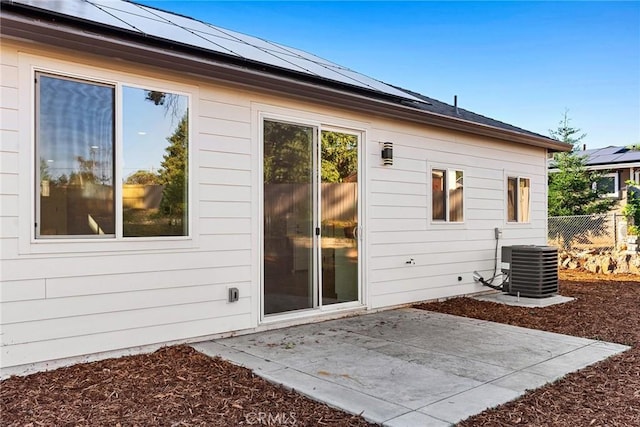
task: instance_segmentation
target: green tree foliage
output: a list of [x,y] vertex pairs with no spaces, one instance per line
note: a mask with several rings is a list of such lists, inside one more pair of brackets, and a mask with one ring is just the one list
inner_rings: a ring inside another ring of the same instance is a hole
[[352,176],[357,174],[357,136],[335,132],[322,132],[321,143],[322,156],[321,173],[322,182],[335,183],[339,183]]
[[283,123],[266,121],[264,129],[264,184],[285,183],[310,183],[312,167],[312,128],[302,126]]
[[[549,173],[548,192],[548,215],[555,217],[564,217],[576,215],[589,215],[606,213],[615,205],[616,200],[604,197],[608,190],[596,184],[603,176],[603,172],[590,171],[586,170],[586,156],[579,155],[578,144],[586,135],[579,129],[572,126],[566,110],[556,130],[550,130],[550,135],[554,138],[573,145],[572,152],[554,153],[554,161],[557,172]],[[555,238],[561,238],[565,247],[569,247],[572,241],[584,238],[582,231],[585,227],[584,222],[580,223],[572,218],[552,222],[549,226],[549,235]],[[586,228],[593,230],[592,234],[605,233],[605,219],[599,216],[593,216],[587,220]]]
[[175,218],[183,218],[186,212],[187,194],[187,173],[188,151],[188,113],[186,113],[179,122],[173,134],[167,138],[169,144],[166,149],[166,153],[163,157],[159,174],[159,183],[164,185],[162,200],[160,204],[160,210],[165,214]]
[[554,163],[559,172],[549,173],[548,204],[548,216],[588,215],[592,214],[607,213],[617,201],[603,197],[607,190],[595,184],[603,177],[603,172],[589,171],[585,167],[586,157],[579,155],[579,143],[586,135],[579,129],[571,126],[567,111],[566,110],[556,130],[550,130],[551,137],[563,142],[573,145],[572,152],[554,153]]
[[[266,121],[264,131],[264,180],[265,184],[276,183],[310,183],[312,174],[312,157],[313,137],[312,128],[284,123]],[[322,182],[329,183],[339,183],[357,173],[357,136],[341,133],[324,131],[321,137],[321,174]]]
[[156,173],[150,171],[144,170],[138,170],[126,179],[125,184],[132,184],[151,185],[160,183],[160,176]]
[[608,212],[617,201],[603,196],[608,192],[602,186],[592,185],[602,178],[603,174],[595,171],[588,171],[585,166],[586,158],[575,153],[559,153],[554,157],[555,165],[559,172],[549,173],[548,206],[549,216],[589,215]]
[[622,213],[627,220],[628,225],[627,234],[632,235],[637,235],[640,224],[640,188],[638,183],[632,180],[626,180],[627,188],[627,201],[622,211]]
[[557,129],[550,129],[549,132],[551,137],[559,141],[567,143],[573,146],[572,152],[579,150],[578,143],[586,137],[586,133],[581,133],[581,129],[572,127],[570,124],[571,120],[568,115],[568,110],[565,110],[562,120],[559,123]]

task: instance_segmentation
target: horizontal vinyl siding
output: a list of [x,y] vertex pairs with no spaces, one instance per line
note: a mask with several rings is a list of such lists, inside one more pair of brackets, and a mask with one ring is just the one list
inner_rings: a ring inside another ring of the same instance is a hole
[[[215,299],[203,299],[186,304],[174,304],[165,306],[104,313],[95,312],[84,315],[81,319],[74,316],[50,319],[43,321],[32,321],[13,324],[3,325],[4,341],[9,345],[29,344],[37,342],[50,341],[87,335],[146,328],[157,326],[198,321],[209,321],[214,330],[216,318],[235,315],[237,309],[227,302],[225,298]],[[250,297],[241,298],[237,305],[243,306],[245,311],[249,310]],[[29,341],[25,342],[25,337],[29,337]],[[211,313],[217,313],[214,318]]]
[[[192,100],[194,108],[192,144],[192,165],[196,167],[192,183],[197,200],[194,245],[181,249],[165,249],[160,239],[154,249],[135,251],[111,251],[107,242],[87,243],[85,251],[73,250],[51,254],[22,254],[18,249],[20,198],[31,195],[18,195],[22,180],[29,180],[28,171],[18,170],[19,149],[31,138],[18,130],[18,55],[3,55],[3,59],[14,58],[14,64],[2,64],[1,96],[2,140],[0,155],[0,226],[2,230],[2,262],[0,290],[0,306],[2,334],[2,366],[7,367],[178,340],[183,340],[254,327],[256,297],[253,291],[252,265],[253,261],[251,215],[256,208],[252,201],[252,162],[250,102],[246,96],[231,96],[228,89],[202,85],[198,88],[199,97]],[[235,303],[227,303],[228,287],[238,287],[241,299]],[[175,78],[161,75],[155,76],[169,83]],[[24,88],[23,96],[28,96],[29,88]]]
[[[224,266],[250,265],[249,259],[250,250],[228,250],[219,247],[215,252],[196,251],[186,252],[177,252],[130,254],[104,253],[99,255],[89,254],[79,254],[71,256],[62,256],[50,257],[42,255],[37,258],[31,258],[24,257],[14,260],[4,260],[3,265],[3,281],[25,280],[40,276],[47,278],[67,277],[97,275],[108,275],[117,273],[126,274],[138,272],[169,271]],[[36,271],[31,268],[35,263],[38,267]]]
[[[29,96],[30,87],[20,88],[22,67],[15,44],[2,44],[0,154],[0,249],[2,256],[0,303],[2,333],[1,364],[7,367],[173,341],[190,340],[209,335],[249,329],[258,326],[259,258],[260,194],[258,170],[257,119],[261,113],[365,131],[362,181],[365,190],[362,226],[363,263],[366,268],[365,302],[371,309],[481,291],[470,275],[476,269],[488,278],[493,268],[493,227],[503,228],[502,244],[545,243],[545,194],[546,160],[544,150],[518,146],[429,127],[403,123],[269,95],[195,81],[142,66],[111,63],[52,50],[55,55],[78,67],[88,64],[109,73],[115,79],[130,76],[139,82],[147,77],[196,87],[198,95],[193,98],[192,185],[197,214],[193,221],[194,237],[183,247],[157,245],[139,250],[126,243],[85,242],[81,250],[65,248],[52,254],[25,251],[20,232],[26,199],[33,194],[18,194],[30,172],[18,168],[25,150],[29,151],[30,135],[18,126],[22,106],[16,98]],[[430,167],[462,168],[465,173],[465,224],[435,224],[430,221]],[[511,171],[532,179],[531,224],[507,224],[505,220],[505,173]],[[380,165],[380,141],[394,142],[394,164],[386,168]],[[240,289],[240,302],[226,303],[229,286]],[[21,46],[21,50],[38,53],[33,46]]]
[[[17,253],[19,216],[18,202],[19,184],[18,165],[19,141],[18,124],[19,74],[17,53],[14,49],[10,49],[0,46],[0,254],[3,258]],[[12,298],[11,295],[21,294],[20,290],[13,287],[5,291],[0,289],[0,294]],[[3,268],[0,267],[0,281],[3,281]]]
[[[476,292],[484,289],[473,282],[472,273],[476,269],[487,278],[493,274],[495,248],[494,227],[503,229],[503,238],[499,246],[510,244],[544,244],[546,221],[546,167],[544,150],[517,146],[485,139],[479,140],[440,130],[429,131],[412,126],[400,127],[389,122],[388,126],[376,126],[370,142],[370,178],[368,239],[370,260],[368,279],[371,306],[375,308]],[[431,222],[431,169],[443,167],[464,170],[464,223],[446,223]],[[531,178],[531,222],[527,224],[510,224],[506,223],[505,176],[511,171],[518,171],[518,175]],[[394,157],[392,166],[381,166],[379,141],[394,141]]]
[[[0,300],[4,305],[4,303],[21,301],[42,299],[46,298],[46,294],[45,279],[36,279],[34,280],[27,280],[7,282],[2,282],[0,285]],[[7,319],[11,319],[8,316]]]
[[194,337],[225,332],[231,330],[237,329],[239,325],[245,325],[250,323],[250,315],[246,313],[240,313],[216,318],[215,320],[207,319],[176,323],[159,324],[154,326],[143,328],[135,328],[102,333],[92,333],[88,335],[60,338],[54,340],[38,341],[2,347],[1,358],[4,366],[8,367],[21,365],[27,363],[60,359],[69,357],[149,345],[164,342],[188,339],[187,334]]

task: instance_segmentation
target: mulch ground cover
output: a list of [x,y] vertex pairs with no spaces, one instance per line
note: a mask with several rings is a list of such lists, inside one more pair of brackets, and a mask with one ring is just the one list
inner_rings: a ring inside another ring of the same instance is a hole
[[532,309],[479,301],[468,298],[457,298],[441,302],[421,304],[418,308],[571,335],[630,345],[632,349],[564,377],[554,383],[529,392],[520,398],[465,420],[459,426],[640,426],[640,277],[629,275],[610,276],[574,271],[561,273],[560,294],[577,298],[573,302],[549,307]]
[[[292,391],[268,383],[247,370],[217,358],[209,358],[186,346],[175,346],[161,349],[154,353],[88,363],[22,377],[13,377],[0,382],[0,424],[10,426],[234,426],[238,425],[357,426],[370,425],[360,417],[350,415],[313,401]],[[557,382],[529,392],[521,398],[465,420],[460,426],[640,426],[640,279],[635,276],[602,276],[574,272],[562,274],[561,294],[577,298],[573,302],[552,307],[531,309],[507,306],[465,298],[420,305],[419,308],[630,345],[631,350],[567,376]]]
[[12,377],[0,382],[0,424],[8,426],[211,426],[267,425],[272,426],[365,426],[371,425],[359,417],[344,413],[290,391],[266,382],[245,369],[217,358],[210,358],[187,346],[164,347],[153,353],[87,363],[22,377]]

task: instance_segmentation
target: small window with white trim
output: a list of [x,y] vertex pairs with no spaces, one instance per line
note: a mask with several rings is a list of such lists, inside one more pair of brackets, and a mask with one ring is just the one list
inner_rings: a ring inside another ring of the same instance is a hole
[[432,171],[432,220],[439,222],[464,222],[464,174],[462,170],[446,169],[441,169],[433,168]]
[[528,223],[530,219],[530,209],[531,191],[530,178],[516,177],[509,176],[507,179],[507,218],[508,222],[521,223]]
[[189,140],[189,95],[80,79],[44,72],[36,72],[35,138],[36,142],[36,238],[110,238],[176,236],[188,236]]

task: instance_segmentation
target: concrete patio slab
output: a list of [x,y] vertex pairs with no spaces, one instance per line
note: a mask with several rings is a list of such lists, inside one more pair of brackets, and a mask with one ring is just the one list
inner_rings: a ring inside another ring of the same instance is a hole
[[546,307],[558,304],[566,303],[574,300],[575,298],[558,295],[542,298],[538,298],[520,297],[503,293],[494,293],[492,294],[485,294],[471,297],[474,299],[482,301],[494,302],[507,305],[533,308],[540,307]]
[[446,421],[435,418],[419,412],[409,412],[385,422],[385,425],[391,427],[413,427],[417,426],[424,427],[447,427],[451,425],[451,423]]
[[367,417],[372,420],[386,420],[394,418],[409,411],[405,406],[371,395],[365,391],[339,385],[329,380],[322,379],[295,369],[283,368],[283,369],[266,373],[255,372],[270,382],[281,384],[286,388],[295,390],[311,398],[354,414],[359,414],[365,409],[368,413]]
[[519,397],[520,393],[512,390],[490,384],[484,384],[480,386],[447,398],[419,409],[420,412],[448,422],[454,424],[463,420],[488,408],[494,407]]
[[520,371],[515,372],[491,382],[491,384],[516,391],[522,394],[528,390],[532,390],[542,386],[549,382],[549,378],[547,377],[530,372]]
[[194,344],[195,349],[211,356],[218,356],[253,370],[259,376],[351,413],[363,415],[367,420],[389,426],[429,426],[440,427],[453,424],[484,410],[516,398],[525,392],[629,348],[625,346],[415,309],[407,308],[293,327]]

